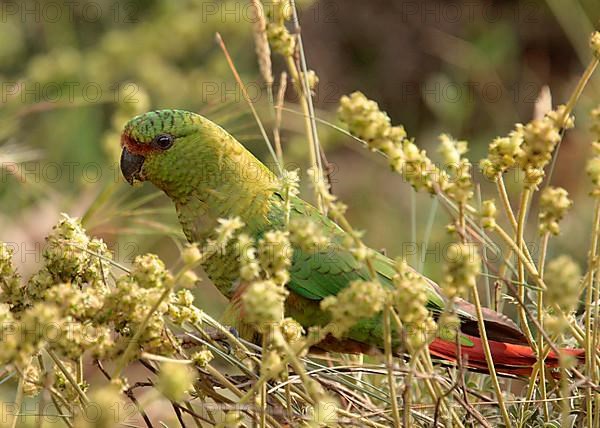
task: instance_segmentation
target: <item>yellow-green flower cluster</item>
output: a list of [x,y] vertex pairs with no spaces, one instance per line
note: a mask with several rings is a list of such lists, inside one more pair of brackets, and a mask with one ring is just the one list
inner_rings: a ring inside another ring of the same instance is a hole
[[457,141],[447,134],[441,134],[439,137],[439,143],[438,151],[442,157],[445,167],[453,170],[458,168],[458,165],[461,163],[462,157],[468,150],[468,143],[465,141]]
[[299,218],[291,221],[289,227],[290,237],[290,241],[295,247],[299,248],[303,251],[309,253],[317,251],[324,251],[329,241],[317,223],[309,218]]
[[257,251],[254,245],[254,240],[245,234],[240,234],[238,237],[238,254],[240,265],[240,276],[243,281],[252,281],[259,278],[260,272],[260,266],[256,255]]
[[0,303],[8,304],[12,309],[21,310],[25,305],[25,292],[19,275],[15,269],[12,262],[13,253],[13,249],[4,243],[0,243]]
[[[109,271],[110,254],[102,241],[88,238],[78,221],[64,215],[47,239],[48,245],[44,252],[44,260],[45,264],[39,272],[32,276],[26,287],[19,286],[23,291],[20,296],[11,296],[7,293],[1,294],[12,313],[6,314],[9,322],[4,328],[10,326],[16,339],[12,340],[5,334],[1,335],[7,338],[3,353],[0,358],[5,363],[14,362],[18,364],[32,357],[41,346],[46,346],[69,358],[77,358],[87,350],[96,355],[102,354],[112,347],[111,331],[107,325],[95,322],[100,311],[104,308],[107,289],[105,282]],[[17,286],[18,276],[15,271],[3,266],[4,282],[13,287]],[[5,256],[1,261],[6,262]]]
[[23,372],[23,377],[24,381],[23,386],[23,392],[25,396],[32,397],[37,396],[41,392],[43,383],[43,379],[41,375],[41,371],[38,365],[34,363],[29,365]]
[[110,267],[109,262],[112,258],[112,254],[108,250],[106,245],[101,239],[90,239],[77,220],[63,214],[62,218],[46,239],[47,245],[43,252],[44,264],[43,268],[28,280],[23,298],[30,304],[36,301],[43,301],[46,297],[46,292],[58,284],[69,283],[80,289],[84,287],[90,290],[90,294],[98,296],[102,293]]
[[237,428],[242,427],[243,421],[244,420],[243,416],[238,410],[232,410],[225,413],[223,422],[216,425],[217,428]]
[[171,401],[176,402],[182,401],[185,397],[188,391],[192,389],[194,376],[192,370],[189,365],[184,362],[174,362],[161,363],[160,371],[156,385],[157,389]]
[[591,181],[594,186],[593,190],[590,192],[594,196],[600,196],[600,141],[595,141],[597,142],[592,143],[592,152],[593,156],[588,161],[586,167],[586,172]]
[[292,17],[292,6],[288,0],[274,0],[269,2],[265,2],[267,7],[267,16],[268,22],[266,28],[266,32],[269,43],[272,49],[276,52],[286,57],[291,57],[294,53],[296,40],[290,33],[285,24]]
[[374,101],[367,98],[363,93],[357,91],[348,96],[343,96],[340,100],[340,106],[338,110],[338,117],[348,128],[349,132],[353,135],[366,141],[371,150],[378,150],[388,156],[390,164],[395,171],[400,171],[403,166],[403,161],[402,144],[407,136],[403,126],[392,126],[390,118],[385,112],[381,111],[378,104]]
[[447,174],[436,167],[427,156],[425,151],[421,151],[412,141],[408,140],[403,126],[392,126],[389,116],[381,110],[376,102],[368,99],[362,92],[355,92],[348,96],[343,96],[340,101],[340,106],[338,110],[338,117],[345,124],[352,135],[365,141],[371,150],[377,150],[386,155],[392,170],[401,173],[408,182],[417,190],[424,189],[433,194],[436,190],[436,185],[440,190],[445,190],[447,183]]
[[494,200],[485,200],[482,204],[481,210],[482,226],[487,229],[494,229],[496,226],[497,208]]
[[[86,234],[79,221],[62,213],[62,218],[53,229],[51,234],[46,238],[47,244],[43,254],[46,271],[55,282],[74,282],[79,284],[86,283],[100,282],[105,280],[103,273],[109,272],[110,266],[107,260],[112,259],[105,243],[98,239],[90,239]],[[29,294],[40,295],[30,287]]]
[[498,174],[502,174],[514,166],[518,166],[525,174],[525,185],[532,188],[537,187],[544,177],[544,169],[552,158],[552,154],[556,146],[561,141],[561,129],[571,129],[574,125],[574,120],[572,116],[566,114],[566,107],[561,105],[542,118],[535,119],[525,125],[517,124],[514,131],[510,133],[508,137],[497,138],[490,144],[488,157],[481,161],[480,167],[484,175],[489,178],[495,180]]
[[335,296],[329,296],[322,300],[320,308],[331,313],[331,324],[333,328],[332,334],[337,338],[341,337],[361,319],[371,318],[381,312],[386,298],[386,292],[378,282],[372,281],[362,281],[358,280],[352,282]]
[[523,141],[523,137],[521,128],[517,128],[506,137],[496,137],[489,146],[489,150],[488,157],[481,160],[480,164],[480,168],[483,174],[490,180],[495,180],[499,174],[503,174],[515,165],[522,152],[521,145]]
[[442,157],[445,165],[450,174],[449,180],[445,190],[447,195],[453,200],[459,204],[463,204],[469,201],[473,196],[473,185],[471,173],[472,166],[470,162],[467,158],[462,156],[468,151],[468,145],[466,141],[458,141],[445,134],[439,136],[440,145],[438,150]]
[[313,92],[316,88],[319,82],[319,78],[315,71],[313,70],[309,70],[305,73],[301,71],[301,78],[306,80],[308,84],[308,89]]
[[280,326],[283,337],[287,343],[294,344],[302,338],[304,331],[303,327],[294,319],[288,317],[282,321]]
[[391,295],[392,302],[397,313],[405,328],[405,340],[409,350],[417,350],[424,344],[429,342],[433,339],[436,329],[436,325],[431,315],[426,306],[428,299],[427,290],[427,286],[424,278],[411,269],[403,259],[396,262],[396,273],[393,279],[395,288]]
[[403,143],[403,149],[405,165],[402,172],[404,177],[417,191],[424,190],[432,194],[438,191],[446,191],[448,187],[448,176],[446,172],[438,168],[428,157],[425,150],[420,150],[412,141],[406,140]]
[[[64,372],[56,366],[54,372],[54,388],[61,393],[62,396],[70,403],[78,401],[79,396],[77,391]],[[67,362],[63,364],[72,379],[77,379],[75,365],[75,363]],[[87,392],[89,385],[84,379],[83,382],[78,382],[77,384],[82,392]]]
[[394,150],[398,150],[398,147],[406,137],[406,133],[403,127],[399,126],[395,127],[392,126],[390,117],[384,112],[380,110],[379,105],[374,101],[367,98],[363,93],[357,91],[347,96],[342,96],[338,113],[339,119],[347,125],[349,132],[353,135],[366,141],[372,150],[379,150],[388,155],[392,154]]
[[261,267],[269,279],[282,286],[289,281],[289,276],[288,269],[291,265],[292,249],[289,241],[287,232],[274,230],[267,232],[264,235],[259,241],[258,246],[258,258]]
[[186,244],[183,249],[181,253],[182,259],[186,266],[193,266],[200,262],[203,258],[202,253],[199,248],[197,244]]
[[568,193],[565,189],[558,187],[553,187],[549,186],[544,189],[541,194],[540,199],[539,228],[539,233],[542,235],[549,233],[553,235],[558,235],[560,231],[559,223],[565,215],[567,211],[571,208],[573,201],[568,198]]
[[244,315],[249,324],[255,325],[259,331],[265,331],[281,322],[284,315],[284,303],[288,293],[284,286],[289,280],[289,274],[288,270],[291,264],[292,249],[288,237],[288,232],[277,230],[273,230],[265,233],[255,248],[253,239],[244,234],[238,235],[237,249],[240,265],[240,278],[247,283],[240,286],[246,287],[241,299]]
[[[118,334],[116,349],[111,351],[118,353],[127,346],[131,339],[141,327],[144,320],[152,307],[162,294],[162,290],[158,288],[147,288],[140,286],[131,276],[122,276],[117,281],[114,288],[106,298],[106,303],[97,318],[100,322],[111,325]],[[161,353],[170,351],[172,348],[164,338],[165,326],[165,320],[163,316],[168,311],[168,303],[163,303],[152,315],[138,341],[141,347],[148,352]]]
[[589,176],[594,186],[594,188],[591,193],[594,196],[600,196],[600,107],[593,109],[591,113],[592,122],[591,131],[595,138],[595,140],[592,144],[592,157],[588,160],[586,168],[587,175]]
[[201,368],[205,368],[215,356],[213,354],[209,349],[205,348],[193,354],[191,359],[196,366]]
[[481,259],[476,247],[471,244],[460,244],[456,243],[449,246],[446,256],[446,262],[444,265],[444,275],[440,285],[445,295],[451,299],[463,296],[472,288],[476,286],[477,278],[480,272]]
[[600,32],[598,31],[594,31],[596,32],[593,32],[590,38],[590,46],[596,58],[600,59]]
[[288,293],[285,288],[271,280],[251,282],[241,297],[245,319],[250,324],[256,326],[259,331],[266,332],[269,328],[279,324],[282,320],[284,315],[284,303]]
[[544,176],[544,169],[551,160],[553,151],[561,139],[561,129],[571,129],[574,125],[574,120],[572,116],[566,115],[566,106],[559,106],[557,109],[550,112],[542,119],[534,119],[526,125],[521,127],[523,136],[523,143],[521,146],[522,151],[518,159],[519,166],[525,173],[525,185],[535,187],[540,183]]
[[92,390],[89,396],[90,401],[93,405],[94,413],[95,417],[91,417],[92,411],[84,409],[78,414],[73,422],[73,426],[80,428],[112,428],[120,425],[126,418],[126,411],[122,411],[129,406],[123,400],[124,396],[114,384],[110,384],[101,388]]
[[24,369],[35,354],[46,345],[51,337],[50,332],[60,334],[56,321],[60,319],[60,313],[57,307],[48,304],[38,303],[24,311],[20,319],[16,319],[5,307],[0,306],[0,332],[2,339],[2,346],[0,346],[0,365],[14,364]]
[[299,194],[300,177],[298,171],[299,170],[283,170],[282,175],[280,180],[282,192],[286,199],[293,198]]
[[183,289],[171,294],[168,309],[168,316],[173,323],[179,325],[186,323],[194,324],[200,321],[202,317],[202,313],[194,304],[194,298],[191,292],[187,289]]
[[579,265],[570,257],[566,255],[561,255],[548,263],[545,270],[544,280],[547,287],[544,296],[546,303],[550,306],[555,304],[566,314],[576,310],[579,302],[579,294],[581,287],[581,271]]
[[261,375],[269,379],[275,379],[280,375],[284,368],[283,362],[281,357],[278,352],[272,350],[268,350],[263,358],[261,365]]
[[136,283],[143,288],[152,288],[173,287],[173,279],[171,275],[167,270],[163,262],[154,254],[146,254],[135,257],[133,267],[131,271],[131,275]]
[[335,220],[339,220],[345,214],[347,207],[344,203],[339,201],[336,196],[331,193],[329,189],[329,185],[326,181],[324,176],[316,171],[312,168],[307,170],[308,175],[317,195],[321,198],[324,206],[328,208],[330,216]]
[[[136,257],[130,272],[113,281],[108,261],[112,257],[102,241],[89,238],[77,220],[64,216],[47,239],[48,245],[44,252],[44,265],[23,288],[18,275],[10,263],[11,253],[5,244],[0,245],[1,300],[0,311],[0,337],[4,338],[0,351],[0,365],[15,364],[24,370],[42,347],[53,351],[67,362],[76,360],[87,352],[94,358],[117,358],[131,342],[132,337],[144,326],[137,343],[138,349],[129,356],[134,359],[143,351],[161,354],[173,352],[175,339],[168,331],[168,321],[179,325],[200,322],[202,313],[193,306],[193,297],[189,290],[171,291],[174,286],[174,278],[157,256],[149,254]],[[195,246],[185,249],[186,269],[201,258]],[[185,282],[189,270],[183,270],[177,278],[180,284]],[[18,294],[12,290],[24,290]],[[161,303],[154,309],[159,299]],[[152,315],[145,321],[152,310]]]
[[93,325],[89,320],[81,322],[69,316],[64,316],[63,318],[59,318],[47,326],[47,329],[54,329],[61,332],[56,338],[52,337],[48,341],[51,347],[60,355],[70,360],[75,361],[86,352],[95,357],[104,356],[114,346],[111,331],[107,326],[101,325]]
[[207,242],[207,247],[216,249],[222,253],[225,253],[227,246],[234,236],[237,231],[244,227],[244,224],[239,217],[235,217],[226,219],[222,218],[218,219],[218,225],[215,229],[216,239],[212,239]]

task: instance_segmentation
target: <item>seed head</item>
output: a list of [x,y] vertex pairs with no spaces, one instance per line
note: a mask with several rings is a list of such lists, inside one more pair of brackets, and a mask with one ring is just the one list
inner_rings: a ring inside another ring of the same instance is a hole
[[331,322],[335,328],[332,334],[336,337],[342,337],[346,331],[355,325],[359,320],[369,318],[374,316],[382,310],[386,296],[385,291],[378,282],[357,280],[352,282],[335,296],[329,296],[321,301],[321,309],[331,312]]
[[539,229],[540,234],[550,233],[553,235],[558,235],[560,231],[559,223],[573,204],[573,201],[568,198],[568,193],[565,189],[558,187],[546,187],[542,192],[540,198]]

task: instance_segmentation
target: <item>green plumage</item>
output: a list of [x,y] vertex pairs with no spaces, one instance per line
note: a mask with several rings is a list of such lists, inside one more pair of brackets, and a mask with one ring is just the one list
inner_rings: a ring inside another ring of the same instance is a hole
[[[185,234],[189,241],[204,243],[214,230],[219,218],[239,216],[246,225],[244,231],[258,240],[265,231],[284,228],[285,216],[283,197],[278,193],[279,186],[277,177],[221,127],[196,114],[178,110],[164,110],[145,114],[132,119],[125,127],[122,142],[126,151],[144,157],[143,165],[137,178],[149,181],[161,189],[173,200]],[[291,278],[287,286],[291,294],[286,303],[287,315],[293,317],[305,326],[327,323],[328,315],[318,309],[322,298],[336,294],[353,280],[369,278],[368,272],[342,244],[346,233],[311,205],[298,198],[292,198],[290,218],[309,217],[318,224],[331,243],[324,251],[308,254],[295,247],[290,272]],[[204,266],[207,274],[225,296],[231,298],[238,280],[239,265],[233,252],[213,256]],[[382,330],[381,320],[377,317],[359,322],[349,333],[349,338],[366,345],[381,346]],[[378,253],[374,264],[382,284],[392,287],[393,262],[388,258]],[[444,302],[435,284],[430,283],[428,307],[435,312],[443,310]],[[154,142],[157,136],[167,134],[173,137],[173,145],[167,149],[157,148]],[[466,325],[475,320],[467,302],[458,311]],[[497,314],[493,316],[487,313],[488,323],[502,324],[509,322]]]

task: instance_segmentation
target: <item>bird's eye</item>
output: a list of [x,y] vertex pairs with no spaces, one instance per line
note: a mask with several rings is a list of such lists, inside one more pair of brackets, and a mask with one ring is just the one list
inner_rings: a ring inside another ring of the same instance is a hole
[[158,135],[154,140],[154,144],[159,148],[162,150],[166,150],[166,149],[170,148],[173,143],[173,138],[171,135],[165,134],[161,134],[163,135]]

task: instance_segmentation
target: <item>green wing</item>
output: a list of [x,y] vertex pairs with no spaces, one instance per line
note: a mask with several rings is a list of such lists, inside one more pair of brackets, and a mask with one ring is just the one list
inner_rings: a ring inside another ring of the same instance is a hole
[[[290,274],[291,278],[287,288],[305,298],[312,300],[320,300],[328,296],[335,295],[353,280],[370,280],[368,269],[352,255],[342,244],[346,234],[340,227],[328,218],[320,214],[317,209],[300,199],[293,199],[290,217],[307,217],[319,225],[325,234],[329,236],[330,243],[327,248],[311,254],[295,248]],[[391,287],[394,273],[393,261],[378,252],[373,264],[382,284]],[[429,288],[429,308],[434,311],[440,311],[444,306],[444,301],[434,288]]]
[[[320,316],[318,309],[318,302],[326,297],[335,295],[354,280],[370,280],[369,271],[341,244],[347,235],[338,225],[328,218],[320,214],[316,208],[298,198],[293,198],[292,203],[291,218],[300,217],[307,217],[316,222],[330,239],[331,245],[323,251],[308,253],[296,248],[293,255],[292,265],[290,269],[290,280],[287,286],[291,292],[303,298],[316,303],[312,308],[302,305],[299,309],[310,312],[303,317],[307,319]],[[488,336],[496,340],[512,343],[523,343],[524,336],[513,322],[504,315],[485,309],[483,315],[488,331]],[[458,298],[455,309],[461,320],[461,328],[467,334],[478,335],[477,320],[473,305]],[[383,286],[393,287],[392,279],[395,273],[393,261],[378,252],[372,263]],[[442,312],[446,303],[437,284],[425,278],[428,296],[427,308],[434,313]],[[360,335],[359,340],[371,341],[373,335],[377,335],[376,329],[382,324],[378,318],[361,323],[351,336]],[[463,337],[464,346],[471,346],[470,342]],[[282,212],[278,212],[277,218],[282,219]]]

